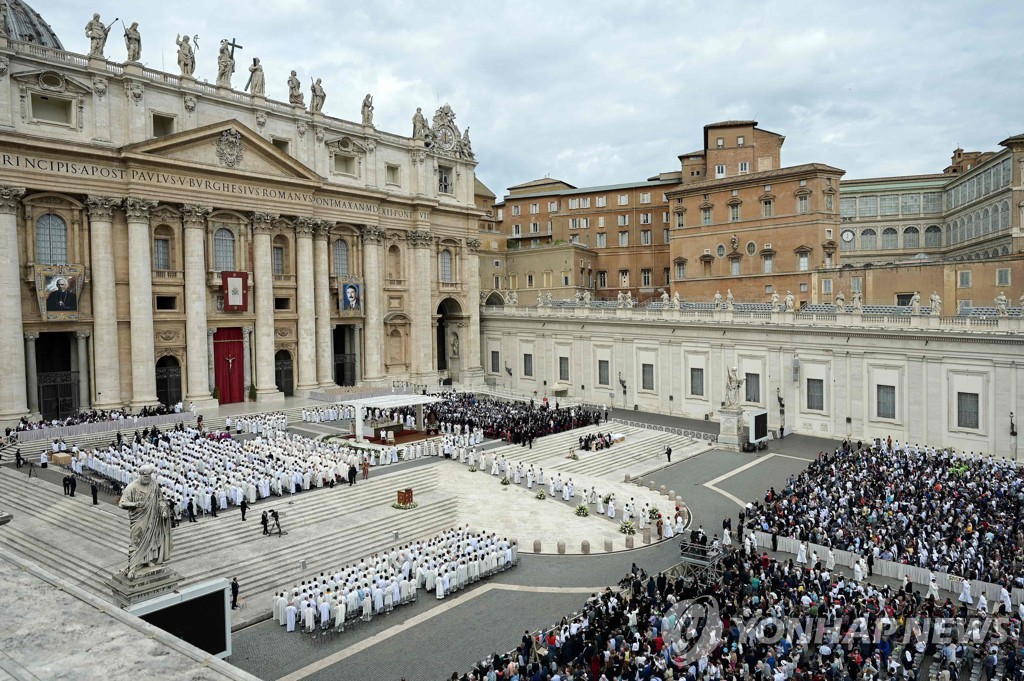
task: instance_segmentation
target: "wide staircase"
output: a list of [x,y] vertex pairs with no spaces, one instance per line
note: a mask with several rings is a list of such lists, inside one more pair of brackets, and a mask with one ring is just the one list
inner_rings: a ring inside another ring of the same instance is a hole
[[[673,453],[673,464],[706,451],[709,447],[707,443],[679,435],[617,423],[610,423],[576,429],[535,439],[532,449],[518,445],[506,445],[488,450],[488,463],[491,455],[504,456],[509,463],[539,466],[553,472],[570,473],[606,477],[618,477],[618,473],[628,473],[635,477],[668,464],[664,456],[665,446],[671,446]],[[579,450],[579,438],[589,434],[610,432],[623,435],[625,439],[599,451]],[[568,459],[569,451],[575,451],[580,460]]]
[[[172,568],[183,577],[183,586],[218,577],[237,577],[252,605],[237,614],[235,622],[255,620],[270,612],[270,593],[319,572],[339,567],[392,546],[426,538],[453,526],[459,503],[457,496],[438,493],[440,470],[429,464],[372,470],[370,480],[287,496],[266,498],[252,505],[243,523],[237,507],[221,512],[217,518],[204,517],[197,523],[182,522],[173,532]],[[92,505],[88,494],[68,498],[54,485],[6,468],[0,468],[0,497],[15,519],[0,531],[0,544],[102,598],[112,599],[104,580],[126,564],[128,531],[127,514],[108,504]],[[285,536],[263,536],[260,521],[261,512],[271,509],[278,510]],[[389,508],[396,490],[413,488],[420,507],[410,512]]]

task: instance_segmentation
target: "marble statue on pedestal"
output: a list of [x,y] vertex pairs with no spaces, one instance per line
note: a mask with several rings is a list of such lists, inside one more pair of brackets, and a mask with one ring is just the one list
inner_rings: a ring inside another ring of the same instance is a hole
[[930,314],[933,316],[941,316],[941,309],[942,301],[937,292],[933,291],[930,297]]
[[734,296],[731,291],[731,289],[727,289],[727,293],[725,305],[725,309],[730,310],[734,310]]
[[95,13],[92,19],[87,24],[85,28],[85,35],[89,39],[90,43],[89,57],[104,58],[103,52],[108,36],[111,27],[104,25],[100,18],[100,14]]
[[127,50],[127,60],[131,62],[139,62],[141,54],[141,35],[138,29],[138,22],[133,22],[130,27],[126,28],[124,36]]
[[584,307],[591,307],[591,295],[589,291],[585,291],[582,298]]
[[861,313],[862,309],[862,297],[860,292],[856,291],[853,295],[852,305],[854,313]]
[[737,408],[739,405],[739,392],[745,380],[738,378],[738,367],[731,367],[728,373],[726,387],[726,408]]
[[716,310],[721,309],[723,304],[723,300],[722,296],[719,291],[716,291],[715,295],[713,299],[714,307]]
[[182,36],[179,34],[176,39],[176,43],[178,47],[177,54],[178,64],[181,70],[181,75],[191,77],[195,69],[195,60],[193,48],[190,42],[189,36]]
[[226,39],[222,39],[220,45],[217,62],[218,66],[218,71],[216,83],[218,87],[231,88],[231,78],[235,70],[235,61],[229,44]]
[[787,291],[787,294],[785,300],[785,307],[787,312],[793,312],[795,309],[795,300],[794,296],[791,291]]
[[259,58],[253,58],[253,62],[249,69],[250,73],[250,77],[244,89],[255,96],[265,96],[265,75],[261,64]]
[[781,311],[780,306],[780,297],[778,293],[773,291],[771,295],[770,302],[771,302],[772,312],[776,312]]
[[921,301],[921,297],[919,292],[915,291],[912,297],[910,302],[912,310],[912,314],[916,315],[920,314]]
[[1007,316],[1009,302],[1007,297],[1002,290],[994,300],[999,316]]
[[622,291],[619,291],[617,295],[617,307],[621,308],[625,307],[625,297]]
[[631,292],[626,292],[625,297],[625,304],[626,308],[631,309],[635,307],[636,303],[631,294]]
[[673,294],[672,305],[673,309],[681,309],[681,302],[680,297],[678,291]]
[[373,126],[373,113],[374,109],[373,102],[373,98],[371,94],[366,94],[363,101],[361,110],[362,118],[362,125]]
[[124,572],[132,580],[140,568],[156,566],[168,561],[171,551],[171,521],[169,507],[164,500],[160,486],[153,478],[156,468],[151,464],[145,464],[139,469],[140,478],[128,484],[122,494],[119,506],[129,511],[130,532],[128,564]]
[[662,308],[668,308],[670,303],[670,298],[668,293],[663,291],[661,298]]
[[413,126],[412,139],[421,140],[425,139],[428,126],[425,117],[423,116],[421,108],[418,107],[412,119]]
[[311,86],[311,99],[310,110],[317,113],[321,112],[326,98],[325,90],[322,86],[320,78],[317,78]]
[[301,82],[297,77],[296,71],[292,70],[287,81],[289,92],[289,103],[295,106],[305,106],[304,100],[304,96],[301,91]]
[[518,293],[514,290],[510,290],[507,295],[507,305],[512,307],[516,307],[518,303]]
[[845,294],[841,291],[836,294],[835,301],[836,308],[839,313],[846,313]]

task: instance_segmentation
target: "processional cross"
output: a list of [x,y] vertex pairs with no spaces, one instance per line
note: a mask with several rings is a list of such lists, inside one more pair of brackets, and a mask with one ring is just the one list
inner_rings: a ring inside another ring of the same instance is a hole
[[243,46],[237,44],[234,38],[226,44],[231,48],[231,58],[234,59],[234,53],[235,49],[243,49]]

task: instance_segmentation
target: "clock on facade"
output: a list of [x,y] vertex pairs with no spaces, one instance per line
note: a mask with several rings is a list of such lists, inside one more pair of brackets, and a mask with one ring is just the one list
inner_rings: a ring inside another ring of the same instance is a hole
[[442,126],[439,130],[437,136],[438,144],[442,149],[451,150],[455,145],[456,137],[454,132],[449,126]]
[[847,230],[842,232],[841,237],[843,241],[847,242],[851,242],[854,238],[854,234],[851,230]]

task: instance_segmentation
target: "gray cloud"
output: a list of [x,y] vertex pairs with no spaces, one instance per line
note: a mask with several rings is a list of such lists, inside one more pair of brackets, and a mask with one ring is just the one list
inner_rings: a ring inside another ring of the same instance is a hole
[[[941,171],[957,143],[968,149],[993,149],[1007,135],[1024,132],[1019,71],[1024,59],[1024,44],[1015,33],[1024,20],[1024,4],[992,1],[909,3],[870,0],[858,2],[629,2],[562,0],[340,3],[327,0],[274,0],[160,3],[95,0],[88,8],[70,0],[34,3],[71,52],[86,51],[83,27],[93,11],[141,24],[146,65],[176,72],[174,34],[200,34],[197,77],[213,80],[218,39],[233,36],[243,45],[239,65],[258,55],[266,68],[268,97],[286,99],[285,78],[293,67],[304,81],[322,76],[328,94],[326,114],[356,120],[364,93],[375,94],[376,122],[381,128],[409,135],[411,115],[418,105],[428,113],[447,100],[463,126],[471,126],[481,179],[500,196],[508,186],[548,174],[579,186],[639,180],[677,167],[676,155],[700,147],[704,123],[730,118],[756,118],[764,128],[786,135],[783,163],[825,162],[848,170],[848,178]],[[119,27],[112,31],[107,54],[116,61],[125,58]]]

